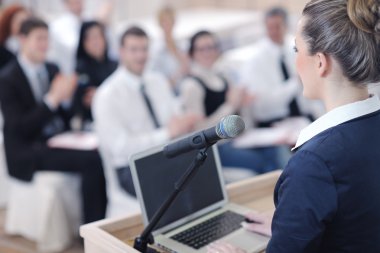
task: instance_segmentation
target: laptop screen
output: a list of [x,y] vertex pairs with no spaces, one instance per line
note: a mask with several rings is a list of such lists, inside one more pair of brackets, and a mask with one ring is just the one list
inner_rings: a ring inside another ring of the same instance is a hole
[[[150,221],[156,211],[174,190],[174,185],[185,172],[193,160],[196,155],[197,151],[189,152],[170,159],[165,157],[161,148],[157,151],[133,160],[132,171],[134,178],[134,182],[138,196],[142,205],[142,211],[145,219]],[[220,173],[220,163],[216,148],[210,148],[208,152],[208,156],[205,162],[200,168],[195,176],[180,194],[169,209],[164,215],[155,229],[156,230],[181,219],[188,217],[199,211],[207,208],[225,200],[223,184]]]

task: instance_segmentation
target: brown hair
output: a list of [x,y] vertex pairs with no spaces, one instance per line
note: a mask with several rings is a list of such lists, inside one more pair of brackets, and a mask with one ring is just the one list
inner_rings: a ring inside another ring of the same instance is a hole
[[124,46],[125,39],[130,36],[134,36],[146,38],[148,39],[148,36],[146,32],[141,28],[137,26],[133,26],[129,28],[122,34],[122,35],[120,39],[120,45],[123,46]]
[[16,5],[11,5],[4,9],[1,14],[0,19],[0,45],[4,45],[6,41],[10,35],[11,31],[11,27],[12,21],[14,17],[18,12],[22,11],[26,11],[26,10],[23,6],[15,4]]
[[380,5],[377,0],[369,0],[365,1],[361,0],[354,0],[356,1],[349,0],[348,3],[348,15],[350,19],[354,24],[358,28],[368,33],[375,33],[375,34],[380,32],[380,21],[379,23]]
[[20,30],[20,34],[26,36],[28,36],[33,30],[41,28],[44,29],[48,30],[48,26],[46,22],[41,19],[35,17],[31,17],[27,19],[21,24]]
[[266,20],[270,18],[279,16],[282,17],[283,20],[287,25],[288,21],[288,14],[286,10],[282,7],[273,7],[266,12],[265,17]]
[[302,33],[308,45],[309,53],[313,55],[319,52],[325,53],[333,57],[340,65],[344,74],[348,80],[357,85],[364,85],[380,81],[380,5],[378,0],[313,0],[308,3],[302,13],[306,19]]

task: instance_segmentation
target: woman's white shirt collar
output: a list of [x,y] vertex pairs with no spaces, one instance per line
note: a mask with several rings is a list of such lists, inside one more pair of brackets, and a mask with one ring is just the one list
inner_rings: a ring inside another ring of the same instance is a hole
[[351,120],[374,112],[380,110],[380,102],[378,97],[372,94],[368,99],[344,105],[336,108],[327,113],[319,118],[301,131],[296,144],[292,150],[295,150],[318,134],[328,129],[343,123]]

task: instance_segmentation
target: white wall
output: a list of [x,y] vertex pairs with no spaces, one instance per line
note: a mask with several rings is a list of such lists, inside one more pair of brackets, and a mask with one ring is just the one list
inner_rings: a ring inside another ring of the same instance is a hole
[[[157,11],[165,2],[165,0],[85,0],[85,12],[87,16],[92,16],[99,8],[103,3],[109,2],[113,4],[115,8],[112,13],[112,21],[117,21],[129,19],[133,19],[147,16],[154,15]],[[32,9],[32,10],[48,19],[53,19],[59,15],[64,9],[63,0],[3,0],[3,4],[6,5],[14,3],[19,3],[24,5]]]
[[[205,7],[222,8],[252,10],[264,10],[275,5],[280,5],[286,7],[291,12],[295,14],[300,14],[304,6],[309,0],[229,0],[85,0],[86,6],[86,12],[91,15],[102,3],[109,2],[113,3],[115,8],[112,14],[112,21],[114,22],[129,19],[135,19],[155,15],[157,11],[162,5],[169,4],[179,9]],[[63,9],[63,0],[3,0],[3,4],[16,3],[22,3],[45,15],[50,19],[56,17]]]

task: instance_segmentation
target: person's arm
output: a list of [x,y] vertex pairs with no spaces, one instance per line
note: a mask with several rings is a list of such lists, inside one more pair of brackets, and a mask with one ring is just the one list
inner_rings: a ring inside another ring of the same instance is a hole
[[[272,219],[267,215],[255,213],[248,214],[247,217],[254,223],[244,223],[243,226],[247,230],[272,237],[266,249],[266,253],[315,253],[320,252],[321,241],[327,225],[332,221],[336,213],[338,206],[337,194],[334,181],[329,169],[323,160],[312,152],[306,151],[298,151],[291,160],[278,181],[275,194],[276,210]],[[208,253],[221,252],[238,253],[243,252],[239,249],[222,242],[208,248]]]
[[312,152],[299,150],[290,161],[279,180],[278,185],[276,210],[272,222],[272,237],[265,252],[270,253],[308,253],[319,252],[320,243],[328,223],[331,222],[337,210],[337,194],[333,178],[328,167],[322,159]]
[[[183,81],[181,88],[181,96],[184,107],[186,112],[194,113],[203,117],[206,117],[206,112],[204,98],[205,100],[205,94],[204,90],[199,83],[195,80],[188,78]],[[226,102],[220,106],[217,110],[199,123],[197,124],[196,129],[202,129],[208,127],[210,127],[219,122],[221,118],[227,115],[231,114],[235,112],[235,107]]]
[[106,0],[108,1],[103,1],[101,5],[99,5],[98,9],[96,9],[95,17],[94,18],[100,22],[106,25],[109,25],[114,10],[115,4],[115,0]]
[[91,74],[90,70],[91,66],[88,66],[88,62],[82,59],[77,59],[76,68],[75,70],[78,77],[78,84],[75,92],[73,97],[72,106],[73,113],[74,115],[78,115],[83,118],[85,115],[85,111],[89,110],[90,106],[89,104],[85,104],[84,99],[88,90],[88,89],[93,88],[94,84],[92,82]]
[[23,101],[17,88],[17,84],[8,78],[0,78],[0,94],[1,108],[3,115],[4,119],[7,123],[10,128],[18,135],[23,137],[27,139],[32,138],[40,134],[44,126],[52,117],[53,113],[45,103],[42,103],[27,111],[23,107]]

